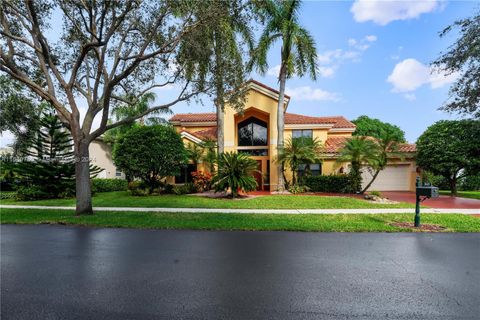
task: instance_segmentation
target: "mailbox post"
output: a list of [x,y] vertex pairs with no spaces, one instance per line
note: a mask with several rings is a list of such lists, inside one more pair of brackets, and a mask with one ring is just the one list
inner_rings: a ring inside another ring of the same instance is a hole
[[415,211],[414,226],[419,228],[420,224],[420,203],[429,198],[435,198],[439,196],[439,192],[437,187],[432,186],[428,184],[422,184],[420,181],[420,177],[417,176],[416,181],[416,204]]

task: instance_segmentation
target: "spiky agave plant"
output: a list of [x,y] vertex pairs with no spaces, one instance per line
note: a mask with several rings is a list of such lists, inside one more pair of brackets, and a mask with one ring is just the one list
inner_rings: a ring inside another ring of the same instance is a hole
[[231,190],[231,195],[232,199],[235,198],[240,190],[246,192],[255,190],[257,186],[257,182],[252,174],[257,171],[257,163],[247,155],[241,153],[229,152],[221,154],[218,158],[218,169],[213,181],[215,192]]

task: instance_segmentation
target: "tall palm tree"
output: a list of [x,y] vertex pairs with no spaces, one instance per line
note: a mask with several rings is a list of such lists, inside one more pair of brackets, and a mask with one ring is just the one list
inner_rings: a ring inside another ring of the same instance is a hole
[[238,111],[243,110],[245,93],[243,86],[245,81],[246,69],[245,56],[253,50],[253,35],[250,27],[249,18],[251,14],[249,5],[240,0],[231,0],[229,1],[206,1],[198,3],[198,10],[209,10],[213,8],[218,12],[215,22],[204,28],[199,28],[185,37],[181,45],[178,57],[178,64],[184,67],[187,75],[200,75],[200,84],[207,92],[213,96],[217,117],[217,146],[219,154],[224,152],[224,115],[225,105],[228,104]]
[[[284,142],[284,112],[285,114],[284,101],[286,80],[295,75],[302,77],[307,73],[315,80],[317,69],[317,52],[315,42],[309,31],[299,25],[299,12],[301,4],[300,0],[266,0],[259,1],[257,7],[259,12],[265,19],[265,27],[260,38],[251,63],[251,67],[255,65],[257,69],[261,74],[265,74],[268,69],[267,54],[269,50],[277,41],[281,40],[281,61],[279,74],[278,78],[279,82],[279,97],[277,111],[277,152],[282,153]],[[283,169],[280,165],[278,171],[278,191],[284,191]]]
[[337,159],[337,163],[351,162],[350,174],[353,179],[353,189],[357,192],[361,191],[362,177],[362,166],[367,165],[376,168],[378,165],[378,161],[379,157],[377,144],[370,138],[359,136],[354,136],[348,140],[340,151]]
[[305,138],[288,138],[285,144],[283,151],[278,156],[277,160],[281,165],[289,167],[292,173],[292,186],[295,186],[297,183],[297,171],[300,165],[304,164],[307,165],[317,163],[322,160],[320,156],[322,147],[321,141],[317,139]]
[[399,151],[399,146],[398,138],[391,133],[385,133],[382,138],[375,141],[376,149],[376,161],[373,162],[371,167],[373,170],[372,178],[369,183],[365,186],[361,192],[362,194],[367,191],[376,179],[379,173],[387,167],[388,158],[393,157],[404,158],[404,154]]

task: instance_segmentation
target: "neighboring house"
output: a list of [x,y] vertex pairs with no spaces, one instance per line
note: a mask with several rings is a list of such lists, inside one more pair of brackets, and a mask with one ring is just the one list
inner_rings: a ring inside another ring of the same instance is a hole
[[113,162],[112,155],[112,149],[110,145],[104,142],[102,138],[98,138],[90,143],[89,149],[91,164],[99,167],[103,169],[97,176],[97,178],[119,178],[124,179],[125,175],[120,171],[116,167]]
[[[259,190],[276,190],[277,184],[277,113],[278,91],[251,79],[247,84],[247,92],[244,110],[240,113],[227,106],[225,110],[224,146],[226,151],[233,151],[247,153],[257,161],[259,170],[263,174],[256,176]],[[315,117],[296,114],[286,112],[285,117],[285,139],[292,137],[308,137],[317,138],[324,143],[326,155],[322,163],[309,166],[311,173],[315,175],[328,175],[348,172],[349,168],[348,164],[340,165],[336,163],[338,152],[355,130],[355,125],[342,116],[326,117]],[[409,144],[403,144],[400,149],[406,155],[404,159],[390,159],[387,168],[380,173],[370,190],[386,191],[390,190],[413,191],[415,187],[415,178],[417,174],[417,167],[414,159],[415,151],[415,145]],[[181,135],[185,143],[199,143],[208,139],[216,139],[217,126],[215,113],[190,113],[174,115],[169,121]],[[206,166],[201,163],[197,166],[191,164],[184,169],[181,176],[175,178],[175,183],[182,183],[191,179],[190,172],[197,170],[207,170]],[[368,183],[372,176],[364,169],[364,184]],[[286,95],[284,101],[286,110],[290,101],[290,97]],[[287,180],[291,177],[291,172],[286,172]],[[299,169],[301,176],[303,168]],[[168,180],[173,182],[173,178]]]

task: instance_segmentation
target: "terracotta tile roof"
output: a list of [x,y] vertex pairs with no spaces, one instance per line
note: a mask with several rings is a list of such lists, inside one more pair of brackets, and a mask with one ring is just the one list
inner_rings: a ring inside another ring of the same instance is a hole
[[416,152],[416,144],[412,144],[404,143],[399,146],[399,151],[402,152],[408,153],[412,153]]
[[187,132],[196,137],[202,140],[210,139],[211,140],[217,140],[217,127],[212,127],[210,128],[194,132],[191,132],[187,131]]
[[285,113],[285,123],[288,124],[333,124],[333,128],[355,128],[356,126],[342,116],[326,117],[318,117],[308,116],[290,113]]
[[173,122],[178,122],[176,121],[183,122],[216,122],[216,113],[183,113],[185,114],[178,113],[180,114],[176,114],[168,121]]
[[330,137],[326,140],[324,148],[326,153],[336,153],[343,147],[346,142],[350,137]]
[[[308,116],[290,113],[285,113],[285,124],[333,124],[333,128],[355,128],[355,125],[343,117],[342,116],[328,117],[318,117]],[[216,113],[188,113],[186,114],[177,114],[173,116],[170,120],[170,122],[216,122]]]
[[[325,152],[328,153],[338,153],[339,151],[350,137],[328,137],[326,142],[325,143]],[[414,144],[402,143],[404,144],[400,144],[398,151],[404,153],[415,153],[416,151],[416,145]]]

